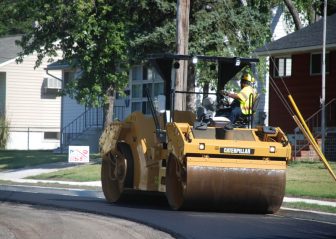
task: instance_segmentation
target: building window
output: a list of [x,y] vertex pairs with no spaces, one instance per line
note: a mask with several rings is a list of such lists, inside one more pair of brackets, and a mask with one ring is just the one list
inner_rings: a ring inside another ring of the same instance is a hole
[[[322,54],[320,53],[313,53],[311,54],[310,63],[310,71],[311,75],[317,75],[322,74]],[[329,53],[326,53],[326,73],[329,73]]]
[[142,113],[145,114],[151,114],[151,110],[149,102],[142,102]]
[[132,102],[131,107],[131,111],[133,112],[138,111],[142,111],[142,102]]
[[142,79],[143,75],[142,74],[142,66],[134,66],[132,70],[132,82],[137,81],[143,80]]
[[60,138],[60,133],[58,132],[44,132],[44,139],[47,140],[59,140]]
[[145,89],[147,89],[154,102],[157,96],[164,94],[164,83],[162,79],[159,74],[155,70],[155,69],[144,66],[135,66],[132,68],[131,97],[131,112],[137,111],[142,112],[145,114],[149,114],[151,113]]
[[141,98],[142,94],[142,84],[136,84],[132,85],[132,98]]
[[143,95],[144,99],[145,97],[147,98],[146,89],[147,87],[148,92],[151,97],[153,97],[152,90],[153,92],[152,88],[152,84],[144,84],[142,85],[143,87]]
[[287,77],[292,75],[292,61],[291,57],[283,57],[279,58],[275,58],[274,76],[277,77]]
[[162,82],[160,83],[155,83],[154,86],[154,97],[158,96],[159,95],[163,95],[164,93],[164,86]]

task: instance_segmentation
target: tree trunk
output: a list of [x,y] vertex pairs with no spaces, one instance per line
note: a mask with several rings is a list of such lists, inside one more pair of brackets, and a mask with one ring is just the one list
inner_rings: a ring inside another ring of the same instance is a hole
[[308,9],[308,19],[309,25],[316,22],[317,18],[316,20],[316,12],[314,8],[312,7],[314,6],[310,6]]
[[284,0],[284,2],[288,9],[293,19],[295,25],[295,29],[298,30],[300,30],[302,27],[301,21],[299,15],[298,11],[297,10],[292,1],[293,0]]
[[108,101],[104,106],[104,127],[108,126],[113,120],[113,114],[115,98],[115,91],[114,89],[110,89],[109,91],[108,89]]

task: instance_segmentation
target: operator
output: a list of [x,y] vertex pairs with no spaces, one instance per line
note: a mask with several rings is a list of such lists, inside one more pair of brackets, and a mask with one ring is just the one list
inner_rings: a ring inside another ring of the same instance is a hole
[[[220,109],[216,112],[216,116],[223,116],[227,118],[231,121],[233,125],[241,115],[245,115],[249,114],[250,110],[250,99],[254,100],[256,96],[256,92],[255,90],[251,85],[253,81],[253,80],[252,76],[248,73],[244,73],[242,76],[240,83],[241,89],[242,90],[238,93],[232,93],[221,90],[219,94],[230,97],[234,99],[233,101],[228,108],[224,109]],[[250,97],[251,93],[253,97],[251,99]]]

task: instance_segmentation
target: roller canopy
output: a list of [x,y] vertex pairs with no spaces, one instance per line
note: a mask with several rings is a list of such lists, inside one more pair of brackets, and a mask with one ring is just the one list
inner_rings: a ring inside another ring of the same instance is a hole
[[[163,54],[153,54],[148,56],[148,60],[151,65],[155,67],[156,70],[160,75],[165,82],[165,95],[170,98],[170,95],[172,87],[171,72],[173,66],[173,62],[177,62],[182,60],[189,61],[196,57],[199,61],[214,62],[218,64],[218,76],[217,89],[223,89],[226,83],[230,80],[240,71],[247,66],[251,66],[259,61],[259,59],[253,58],[227,57],[214,56],[192,55]],[[171,101],[168,99],[167,103]]]

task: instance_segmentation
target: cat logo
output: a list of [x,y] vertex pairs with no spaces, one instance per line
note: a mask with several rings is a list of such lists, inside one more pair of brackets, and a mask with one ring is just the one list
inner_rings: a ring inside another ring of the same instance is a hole
[[227,154],[247,154],[251,155],[254,154],[254,149],[248,148],[235,148],[224,147],[220,148],[220,153]]

